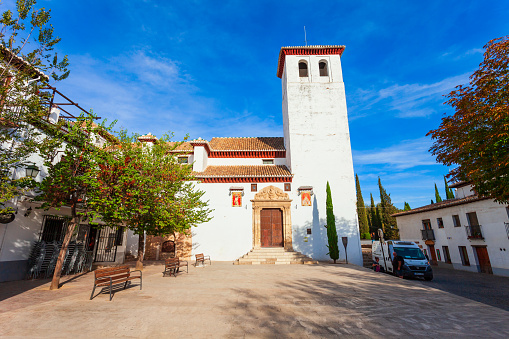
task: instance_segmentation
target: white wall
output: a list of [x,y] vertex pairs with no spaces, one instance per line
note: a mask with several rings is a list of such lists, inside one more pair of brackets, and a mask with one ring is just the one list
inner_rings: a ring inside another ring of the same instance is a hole
[[[453,267],[457,269],[478,272],[475,250],[472,246],[487,246],[488,253],[494,274],[509,276],[509,240],[504,223],[509,221],[505,205],[499,204],[491,200],[482,200],[476,202],[430,211],[400,216],[396,218],[402,240],[420,241],[420,245],[424,243],[421,236],[422,220],[430,219],[435,236],[435,249],[440,249],[441,259],[445,262],[442,246],[448,246]],[[476,212],[479,223],[482,227],[484,240],[468,239],[465,228],[468,224],[466,213]],[[469,257],[470,266],[463,266],[460,257],[458,246],[465,246]],[[461,222],[461,227],[454,227],[452,215],[458,215]],[[438,228],[437,218],[443,218],[444,228]]]

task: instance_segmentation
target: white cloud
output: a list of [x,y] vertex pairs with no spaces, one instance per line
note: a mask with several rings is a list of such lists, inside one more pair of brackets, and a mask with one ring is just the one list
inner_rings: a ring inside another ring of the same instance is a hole
[[110,121],[118,119],[117,127],[123,127],[133,132],[150,133],[157,135],[170,131],[174,132],[177,140],[188,134],[192,137],[210,138],[216,136],[280,136],[283,130],[272,117],[257,116],[245,108],[242,112],[232,111],[214,99],[200,94],[200,89],[195,86],[192,78],[179,68],[179,62],[145,51],[140,51],[108,59],[109,62],[97,60],[88,55],[76,55],[70,56],[73,71],[68,79],[56,85],[59,90],[86,109],[93,108],[97,115]]
[[405,140],[395,145],[385,148],[366,151],[353,151],[353,159],[355,165],[380,165],[389,166],[393,172],[393,170],[405,170],[413,167],[435,165],[436,161],[428,151],[431,146],[431,139],[424,137],[412,140]]
[[424,84],[417,83],[400,85],[396,84],[385,88],[368,90],[364,89],[357,90],[353,95],[352,102],[359,102],[363,105],[355,104],[351,107],[354,112],[351,120],[370,115],[380,110],[393,111],[396,117],[403,118],[425,117],[436,113],[436,108],[445,100],[443,96],[451,91],[457,86],[468,82],[469,73],[459,75],[450,77],[434,83]]

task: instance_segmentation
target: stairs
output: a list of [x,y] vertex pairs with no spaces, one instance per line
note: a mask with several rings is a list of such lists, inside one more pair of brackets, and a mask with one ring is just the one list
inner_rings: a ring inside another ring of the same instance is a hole
[[245,255],[233,262],[234,265],[245,265],[268,264],[314,264],[318,262],[299,252],[286,250],[281,247],[276,248],[265,248],[253,249]]
[[371,244],[363,244],[361,245],[363,260],[363,267],[370,268],[371,270],[373,262],[372,255],[372,248]]

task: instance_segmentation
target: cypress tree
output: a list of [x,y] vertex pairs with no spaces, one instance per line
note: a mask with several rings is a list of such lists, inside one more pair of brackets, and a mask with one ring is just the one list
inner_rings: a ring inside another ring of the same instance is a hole
[[410,205],[406,202],[404,204],[404,211],[408,211],[412,209],[411,208]]
[[431,204],[434,204],[434,202],[431,198]]
[[380,194],[380,217],[386,240],[387,239],[391,239],[395,240],[399,239],[399,232],[397,227],[397,223],[395,218],[391,216],[393,214],[399,211],[392,203],[390,196],[383,187],[381,183],[381,179],[378,177],[378,182]]
[[367,239],[369,234],[369,228],[368,219],[362,194],[359,179],[357,174],[355,175],[356,181],[357,204],[357,208],[359,227],[359,231],[361,239]]
[[329,183],[327,180],[326,192],[327,196],[326,197],[326,209],[327,223],[326,227],[327,229],[328,245],[329,253],[327,253],[334,262],[335,264],[337,259],[339,259],[339,255],[338,238],[335,221],[335,217],[333,213],[333,207],[331,193]]
[[378,223],[376,213],[376,208],[372,194],[370,193],[371,204],[370,207],[369,211],[370,219],[370,232],[373,233],[373,231],[376,235],[378,228]]
[[435,195],[436,201],[437,203],[442,202],[442,198],[440,197],[436,183],[435,184]]
[[455,198],[453,190],[449,187],[446,178],[444,174],[444,179],[446,195],[446,199],[453,199]]

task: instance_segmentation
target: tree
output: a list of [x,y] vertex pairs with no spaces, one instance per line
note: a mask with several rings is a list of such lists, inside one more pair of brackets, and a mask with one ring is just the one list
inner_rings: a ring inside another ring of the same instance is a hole
[[46,98],[40,90],[50,79],[46,74],[50,75],[52,80],[57,81],[65,79],[69,75],[67,55],[61,61],[52,49],[61,40],[53,36],[54,30],[50,23],[51,10],[35,9],[35,0],[16,1],[16,9],[15,14],[9,10],[4,12],[0,20],[0,138],[0,209],[0,213],[6,212],[5,203],[14,197],[21,195],[34,186],[34,182],[26,178],[16,178],[15,171],[24,169],[30,163],[26,160],[40,146],[52,141],[43,137],[44,133],[41,129],[41,120],[47,116],[49,107],[44,104]]
[[385,237],[387,239],[399,239],[399,233],[396,220],[392,215],[400,211],[392,204],[390,196],[383,187],[380,178],[378,178],[378,182],[380,195],[380,218]]
[[154,143],[143,143],[138,140],[139,135],[135,134],[130,136],[123,130],[118,133],[118,143],[114,143],[108,146],[109,152],[102,152],[103,158],[99,160],[97,180],[89,184],[94,188],[88,202],[93,218],[99,218],[108,226],[117,227],[123,224],[139,236],[137,269],[143,269],[145,235],[166,235],[187,232],[191,227],[210,220],[209,214],[208,203],[201,200],[204,192],[194,188],[192,172],[192,166],[187,164],[179,164],[174,151],[181,143],[170,143],[171,137],[167,134]]
[[446,96],[446,103],[455,109],[455,113],[451,116],[444,116],[438,128],[429,132],[434,142],[430,150],[436,157],[437,161],[447,166],[457,166],[449,172],[448,177],[455,181],[470,181],[479,195],[489,197],[501,203],[509,203],[509,102],[509,35],[488,42],[485,46],[484,59],[477,70],[470,77],[469,84],[458,86]]
[[[62,268],[70,241],[74,231],[79,224],[80,217],[87,214],[89,208],[88,201],[94,188],[93,184],[96,180],[96,175],[98,160],[103,150],[94,144],[96,138],[107,130],[104,125],[98,126],[93,121],[94,117],[92,112],[90,115],[81,114],[74,122],[67,122],[65,132],[55,127],[52,133],[48,133],[47,137],[55,142],[49,147],[41,147],[38,152],[45,160],[44,166],[48,169],[48,174],[39,185],[41,193],[36,199],[43,202],[41,208],[47,209],[52,208],[60,209],[65,206],[70,207],[71,218],[66,227],[64,239],[62,243],[50,289],[58,289]],[[59,154],[63,148],[63,153],[59,159]]]
[[440,197],[436,183],[435,184],[435,198],[437,203],[442,201],[442,198]]
[[449,188],[448,184],[445,174],[444,176],[444,180],[446,195],[446,199],[454,199],[455,197],[454,193],[450,187]]
[[361,239],[367,239],[369,236],[369,228],[368,219],[364,202],[362,195],[359,179],[357,173],[356,175],[356,180],[357,202],[357,209],[359,226],[359,230],[361,237]]
[[382,224],[381,224],[379,211],[377,205],[375,205],[373,197],[371,193],[370,194],[370,203],[371,201],[370,210],[370,221],[371,225],[370,232],[376,234],[377,234],[378,230],[382,228]]
[[327,253],[334,262],[335,264],[337,259],[339,259],[339,255],[338,238],[335,220],[335,217],[333,211],[333,206],[330,187],[327,180],[326,192],[327,196],[326,197],[326,209],[327,223],[326,227],[327,229],[328,245],[329,253]]
[[406,202],[404,202],[404,211],[408,211],[412,209],[411,208],[410,205]]

